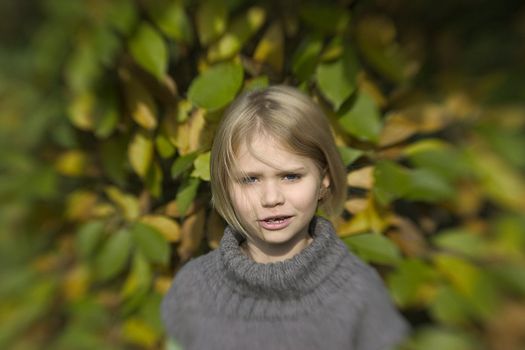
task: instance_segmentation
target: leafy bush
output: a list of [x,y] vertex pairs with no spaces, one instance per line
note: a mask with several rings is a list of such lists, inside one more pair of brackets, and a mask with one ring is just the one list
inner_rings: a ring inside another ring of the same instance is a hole
[[[344,213],[335,223],[339,234],[349,247],[380,270],[397,304],[416,329],[406,349],[518,349],[524,347],[525,321],[525,155],[524,83],[515,77],[522,73],[524,7],[518,2],[500,5],[482,2],[475,18],[467,19],[455,14],[474,5],[462,2],[441,5],[409,2],[296,1],[85,1],[52,0],[37,5],[7,4],[1,6],[11,17],[0,31],[7,39],[0,57],[3,69],[0,81],[1,233],[0,347],[14,349],[82,349],[168,348],[158,316],[159,303],[177,269],[190,258],[217,247],[224,224],[209,204],[209,151],[213,133],[224,109],[242,91],[277,83],[293,84],[312,96],[326,110],[348,171],[349,194]],[[473,35],[474,26],[488,20],[493,26]],[[19,22],[28,25],[16,39],[5,33],[22,28]]]

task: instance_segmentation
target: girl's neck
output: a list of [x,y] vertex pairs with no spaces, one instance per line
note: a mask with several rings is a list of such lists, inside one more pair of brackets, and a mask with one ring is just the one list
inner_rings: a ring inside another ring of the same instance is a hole
[[290,241],[280,244],[269,244],[261,240],[254,242],[252,238],[249,238],[241,244],[241,248],[244,253],[253,260],[258,263],[266,264],[267,263],[272,263],[286,260],[291,258],[298,254],[309,245],[314,240],[308,233],[304,236],[300,236]]

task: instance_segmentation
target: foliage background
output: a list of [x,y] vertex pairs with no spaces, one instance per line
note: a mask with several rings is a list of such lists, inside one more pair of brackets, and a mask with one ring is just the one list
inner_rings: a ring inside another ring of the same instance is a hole
[[273,83],[291,83],[313,96],[328,113],[348,170],[349,194],[344,213],[335,224],[347,245],[380,270],[398,306],[414,326],[414,335],[404,346],[409,349],[522,349],[525,345],[525,117],[525,8],[521,1],[349,1],[218,1],[45,0],[34,2],[3,1],[0,5],[0,165],[0,349],[174,349],[178,346],[166,342],[158,316],[158,305],[176,270],[188,259],[218,246],[223,223],[209,206],[209,145],[222,111],[240,91]]

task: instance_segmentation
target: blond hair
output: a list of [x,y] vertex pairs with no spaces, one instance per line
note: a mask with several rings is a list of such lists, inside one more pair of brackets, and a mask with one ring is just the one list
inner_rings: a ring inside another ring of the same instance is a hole
[[338,214],[346,197],[346,171],[339,154],[332,135],[327,118],[320,108],[307,96],[296,89],[288,86],[278,85],[255,91],[244,93],[235,100],[226,111],[215,136],[211,152],[210,170],[211,174],[212,203],[221,216],[232,226],[241,233],[246,233],[234,210],[231,197],[231,187],[235,165],[236,151],[241,144],[252,139],[255,134],[266,134],[278,141],[291,152],[311,159],[317,166],[321,174],[327,174],[330,180],[330,184],[320,206],[327,215],[334,216]]

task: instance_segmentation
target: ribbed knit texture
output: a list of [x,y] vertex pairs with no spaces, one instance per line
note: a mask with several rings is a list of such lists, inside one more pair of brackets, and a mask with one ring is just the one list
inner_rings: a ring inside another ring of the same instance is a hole
[[348,349],[365,350],[390,349],[405,336],[408,328],[405,322],[392,305],[388,295],[377,273],[348,251],[344,243],[337,237],[331,224],[324,219],[315,217],[311,225],[312,243],[293,258],[280,262],[265,264],[257,263],[243,253],[232,229],[226,229],[219,248],[186,264],[177,275],[173,284],[162,304],[162,316],[169,335],[174,337],[186,350],[217,349],[260,349],[271,350]]

